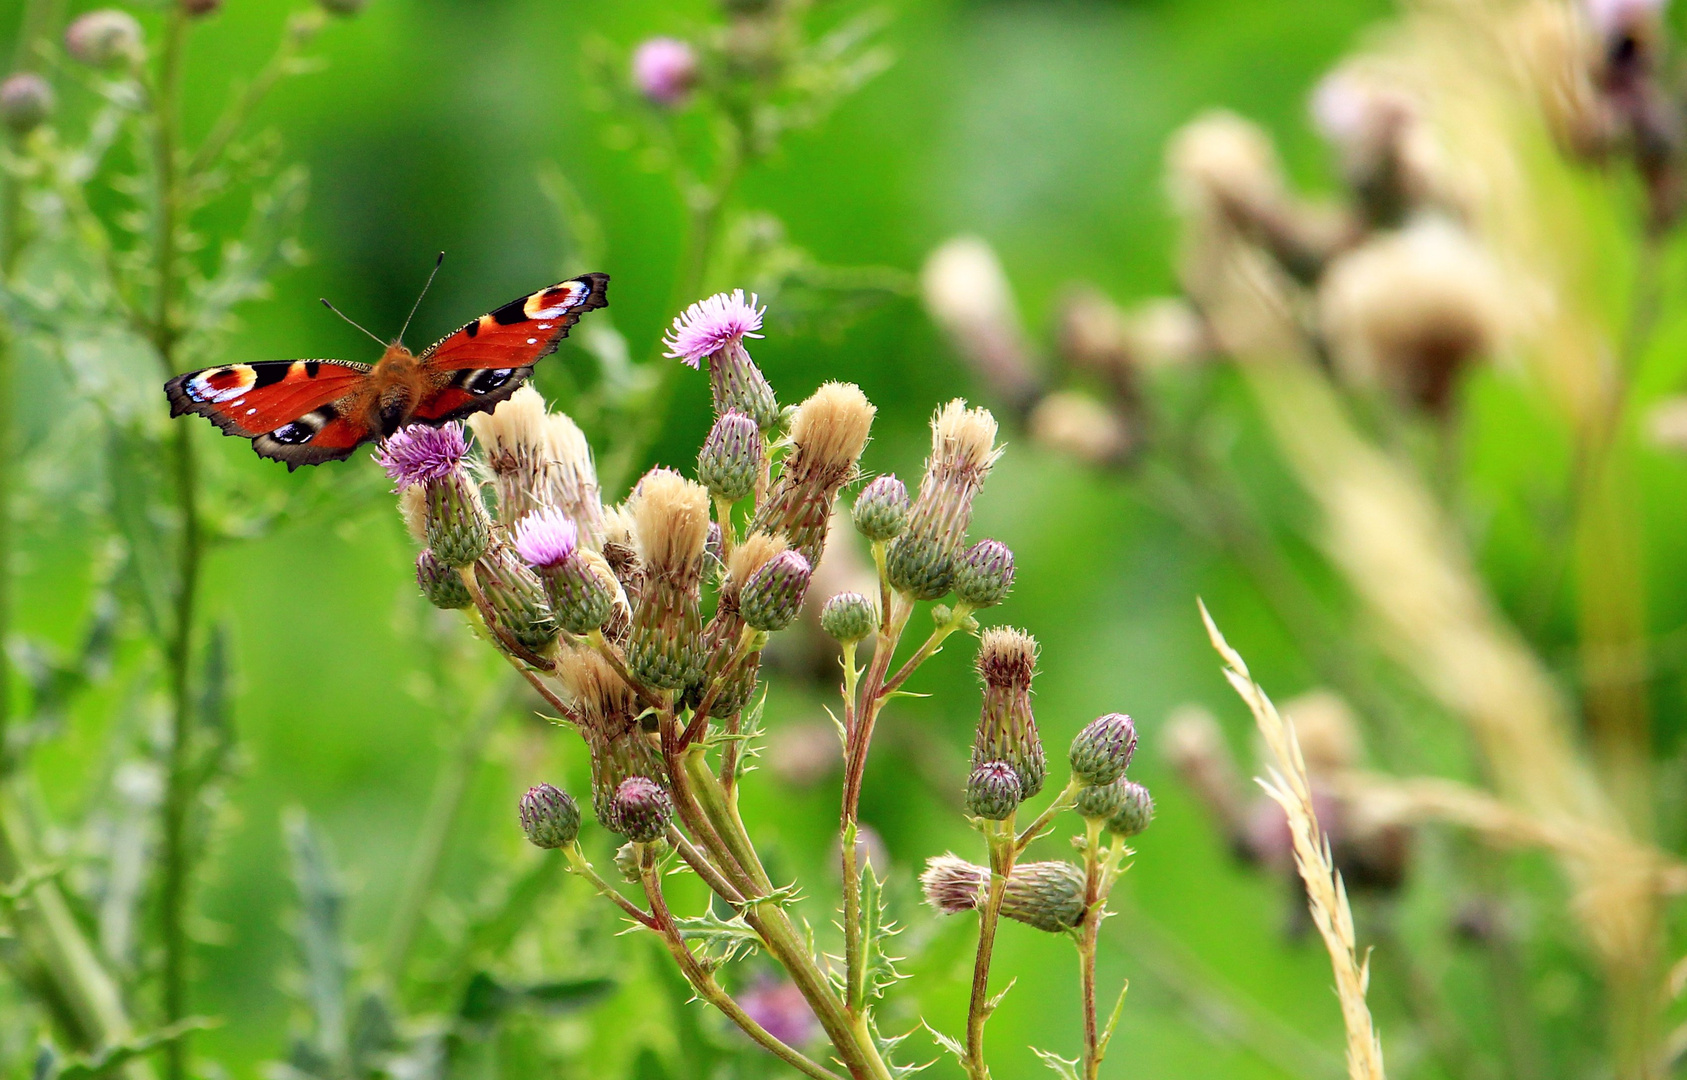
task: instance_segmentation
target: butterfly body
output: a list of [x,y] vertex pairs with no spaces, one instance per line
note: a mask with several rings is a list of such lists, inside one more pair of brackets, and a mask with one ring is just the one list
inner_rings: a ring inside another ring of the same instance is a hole
[[287,462],[289,468],[347,457],[361,444],[383,438],[409,423],[438,424],[495,407],[524,383],[538,360],[552,352],[584,312],[607,306],[607,274],[588,274],[521,297],[470,323],[416,355],[400,343],[390,344],[375,365],[335,360],[293,360],[226,365],[178,375],[164,386],[175,417],[193,411],[211,420],[228,435],[249,438],[257,454]]

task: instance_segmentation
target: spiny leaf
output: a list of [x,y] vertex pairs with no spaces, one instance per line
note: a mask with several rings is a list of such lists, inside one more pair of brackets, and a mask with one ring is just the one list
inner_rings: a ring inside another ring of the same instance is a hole
[[106,1047],[97,1053],[86,1057],[69,1059],[57,1073],[58,1080],[92,1080],[109,1075],[126,1063],[181,1038],[188,1033],[217,1026],[217,1021],[203,1017],[190,1017],[126,1041]]
[[905,977],[894,966],[903,958],[889,955],[883,946],[902,931],[886,917],[887,906],[882,885],[871,864],[867,862],[862,868],[861,883],[862,930],[865,953],[866,995],[869,1000],[881,998],[885,989]]
[[1049,1068],[1055,1072],[1064,1080],[1082,1080],[1078,1072],[1079,1061],[1075,1059],[1067,1059],[1051,1051],[1031,1047],[1032,1052]]
[[916,1029],[912,1029],[900,1035],[888,1036],[882,1034],[877,1025],[876,1019],[869,1014],[868,1021],[868,1031],[880,1053],[881,1059],[885,1062],[893,1080],[901,1080],[924,1070],[934,1063],[936,1058],[922,1063],[896,1064],[895,1053]]
[[741,916],[735,915],[729,919],[723,919],[711,909],[698,916],[679,918],[674,921],[684,941],[697,944],[699,959],[712,968],[749,955],[762,946],[761,938]]
[[984,1006],[984,1012],[987,1017],[993,1013],[1017,983],[1017,976],[1015,976],[999,992],[988,999]]
[[922,1019],[921,1023],[939,1047],[951,1055],[961,1064],[965,1066],[968,1056],[965,1048],[960,1041],[940,1031]]
[[1121,1015],[1129,987],[1128,979],[1122,987],[1112,1011],[1106,1024],[1097,1041],[1096,1056],[1098,1062],[1104,1057]]

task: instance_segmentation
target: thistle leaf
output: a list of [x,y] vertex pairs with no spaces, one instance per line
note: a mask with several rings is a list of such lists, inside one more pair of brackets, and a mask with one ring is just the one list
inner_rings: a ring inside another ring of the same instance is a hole
[[1079,1061],[1075,1059],[1067,1059],[1051,1051],[1031,1047],[1032,1052],[1049,1068],[1064,1080],[1083,1080],[1078,1071]]

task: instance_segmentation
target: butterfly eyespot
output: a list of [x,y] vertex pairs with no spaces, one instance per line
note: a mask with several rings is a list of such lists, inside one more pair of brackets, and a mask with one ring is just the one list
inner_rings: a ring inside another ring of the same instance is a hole
[[462,385],[471,394],[481,396],[494,392],[508,383],[516,369],[504,368],[502,369],[483,369],[475,371]]
[[316,429],[297,422],[293,422],[285,425],[270,433],[270,437],[279,443],[290,445],[300,444],[309,441],[316,433]]

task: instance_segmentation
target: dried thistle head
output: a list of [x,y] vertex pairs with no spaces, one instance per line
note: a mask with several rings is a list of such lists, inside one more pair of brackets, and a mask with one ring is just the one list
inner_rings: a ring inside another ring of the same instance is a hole
[[1348,704],[1340,695],[1325,689],[1316,689],[1285,702],[1280,710],[1291,722],[1309,773],[1315,776],[1333,774],[1357,767],[1363,754],[1357,720]]
[[768,561],[790,547],[782,536],[763,532],[753,532],[734,548],[728,560],[728,573],[723,593],[730,593],[735,597],[745,583]]
[[812,566],[820,561],[837,492],[856,475],[859,458],[867,442],[876,409],[855,384],[827,382],[795,409],[789,439],[791,447],[780,474],[752,527],[784,535],[793,549],[802,553]]
[[[1014,868],[1007,881],[1000,914],[1046,932],[1057,933],[1072,929],[1081,922],[1086,910],[1086,878],[1082,869],[1068,862],[1024,862]],[[979,907],[990,878],[990,871],[951,854],[930,859],[920,881],[926,900],[941,913],[949,915]]]
[[1090,395],[1079,391],[1063,390],[1050,393],[1039,400],[1029,416],[1028,427],[1032,438],[1041,445],[1093,465],[1112,465],[1126,458],[1131,446],[1130,429],[1116,412]]
[[565,647],[560,651],[556,667],[557,677],[563,688],[564,696],[577,712],[589,742],[594,738],[608,738],[636,727],[636,719],[644,708],[636,693],[597,650],[586,648]]
[[425,547],[427,543],[426,498],[422,485],[408,485],[399,494],[399,511],[407,532],[417,544]]
[[704,550],[710,521],[710,502],[707,489],[670,469],[658,468],[646,474],[628,500],[627,510],[632,520],[635,549],[646,570],[653,575],[691,575]]
[[578,425],[567,414],[553,413],[545,416],[543,442],[547,464],[544,497],[546,502],[568,515],[578,526],[582,545],[600,551],[605,539],[605,524],[600,488],[590,445]]
[[1254,218],[1273,211],[1286,197],[1281,165],[1271,140],[1260,127],[1230,112],[1216,109],[1197,118],[1177,132],[1168,148],[1169,184],[1172,199],[1185,213],[1216,221]]
[[926,902],[940,913],[948,915],[976,909],[982,902],[983,892],[990,880],[989,870],[952,854],[931,857],[919,879]]
[[988,409],[968,408],[964,400],[954,399],[937,411],[932,420],[932,448],[917,498],[909,514],[907,530],[890,548],[886,571],[892,586],[916,599],[935,599],[947,593],[953,581],[954,561],[963,547],[972,512],[972,503],[1001,452],[995,445],[998,425]]
[[921,284],[927,312],[953,343],[958,353],[1003,399],[1018,409],[1028,405],[1037,395],[1039,381],[1032,368],[1032,352],[1021,325],[1012,288],[994,250],[981,237],[965,236],[949,240],[930,254],[921,273]]
[[530,385],[524,385],[492,411],[474,414],[466,420],[485,456],[485,462],[492,475],[499,519],[506,527],[514,527],[523,517],[542,506],[549,458],[544,438],[546,407],[542,396]]
[[1028,690],[1033,679],[1038,652],[1037,642],[1032,636],[1016,628],[1004,626],[986,628],[983,634],[976,662],[977,673],[987,686],[1002,689]]

